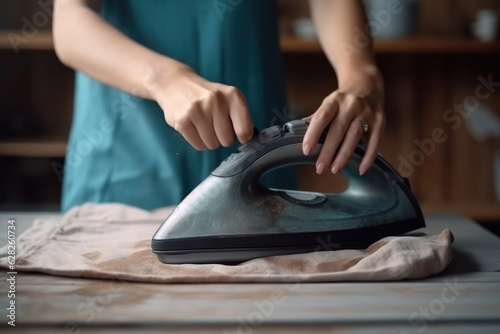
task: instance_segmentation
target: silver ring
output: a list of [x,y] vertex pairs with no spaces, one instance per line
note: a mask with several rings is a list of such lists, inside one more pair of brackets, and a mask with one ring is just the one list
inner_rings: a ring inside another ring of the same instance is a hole
[[364,121],[358,118],[356,120],[360,122],[362,126],[363,130],[364,133],[368,132],[369,128],[368,124]]

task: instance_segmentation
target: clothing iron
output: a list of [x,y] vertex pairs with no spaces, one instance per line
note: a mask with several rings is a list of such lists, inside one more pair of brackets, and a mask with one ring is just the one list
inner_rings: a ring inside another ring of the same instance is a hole
[[[407,180],[403,179],[379,154],[372,168],[363,176],[359,176],[358,167],[365,150],[359,144],[343,172],[348,181],[347,189],[341,193],[329,194],[292,190],[269,189],[260,184],[261,177],[270,170],[289,165],[314,164],[320,151],[321,144],[307,157],[302,152],[301,145],[308,123],[300,119],[285,124],[283,128],[274,126],[257,133],[251,141],[241,146],[225,160],[177,206],[153,236],[152,249],[162,262],[172,264],[237,263],[261,257],[347,248],[364,248],[382,237],[401,234],[425,226],[420,207],[411,192]],[[323,133],[320,144],[325,141]]]

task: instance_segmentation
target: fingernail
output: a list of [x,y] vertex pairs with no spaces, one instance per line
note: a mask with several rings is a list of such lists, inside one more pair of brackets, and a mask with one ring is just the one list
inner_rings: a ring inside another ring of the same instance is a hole
[[362,166],[360,166],[359,171],[359,175],[361,176],[365,174],[366,172],[366,167]]
[[331,172],[334,174],[336,174],[338,170],[338,166],[337,165],[333,165],[331,169]]
[[308,155],[309,155],[311,150],[309,145],[306,144],[303,148],[303,154],[307,156]]
[[318,174],[322,174],[324,170],[324,164],[322,163],[318,163],[316,167],[316,173]]

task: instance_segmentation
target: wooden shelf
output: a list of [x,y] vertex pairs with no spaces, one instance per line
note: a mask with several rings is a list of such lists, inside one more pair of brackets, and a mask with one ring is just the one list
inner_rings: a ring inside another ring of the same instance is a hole
[[425,213],[438,212],[457,212],[476,221],[486,222],[484,223],[490,222],[492,223],[500,221],[500,203],[432,203],[428,203],[422,202],[421,205],[422,211]]
[[67,144],[65,139],[55,138],[49,138],[45,139],[33,139],[11,140],[0,141],[0,156],[9,156],[32,157],[46,157],[61,158],[65,156],[66,148]]
[[484,42],[471,38],[444,38],[417,37],[413,38],[392,40],[375,40],[374,45],[375,51],[379,53],[496,53],[500,52],[500,41]]
[[[375,39],[374,46],[376,53],[500,53],[500,41],[482,42],[472,38],[458,37],[410,37],[412,38],[385,40]],[[322,48],[317,40],[313,40],[301,39],[291,35],[281,36],[281,48],[284,53],[322,53]],[[19,49],[38,50],[53,50],[53,40],[51,31],[44,30],[38,33],[35,37],[27,39],[28,41],[19,45]],[[22,31],[10,31],[0,30],[0,49],[13,49],[11,42],[7,35],[12,32],[22,37]]]
[[[376,52],[381,54],[388,53],[500,53],[500,41],[483,42],[470,38],[423,37],[412,37],[403,39],[383,40],[375,39],[374,44],[374,48]],[[316,40],[311,40],[301,39],[294,36],[281,36],[281,48],[284,53],[321,53],[323,52],[319,42]]]
[[[28,50],[53,50],[54,48],[52,34],[52,32],[48,30],[40,30],[35,36],[31,38],[26,38],[26,43],[19,43],[18,48]],[[9,34],[12,33],[22,38],[24,38],[21,31],[14,31],[0,30],[0,49],[8,50],[9,49],[14,50]]]

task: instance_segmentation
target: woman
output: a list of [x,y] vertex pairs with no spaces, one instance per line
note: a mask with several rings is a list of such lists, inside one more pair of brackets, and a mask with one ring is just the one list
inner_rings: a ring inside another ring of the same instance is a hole
[[[77,70],[74,117],[64,171],[62,210],[86,202],[120,202],[148,209],[177,203],[200,182],[228,155],[235,140],[244,143],[251,139],[254,126],[261,128],[269,126],[273,108],[281,108],[286,105],[282,68],[278,40],[276,8],[273,1],[265,0],[56,0],[53,30],[56,52],[62,62]],[[311,10],[322,46],[336,73],[339,85],[309,118],[310,124],[302,144],[303,151],[306,155],[313,151],[323,130],[331,123],[326,139],[316,163],[316,171],[320,174],[327,170],[337,173],[344,167],[364,132],[367,140],[367,151],[359,167],[360,174],[366,173],[374,161],[385,120],[383,112],[383,86],[381,76],[375,64],[371,43],[347,53],[345,48],[355,44],[356,26],[362,29],[367,25],[361,1],[327,0],[310,0]]]

